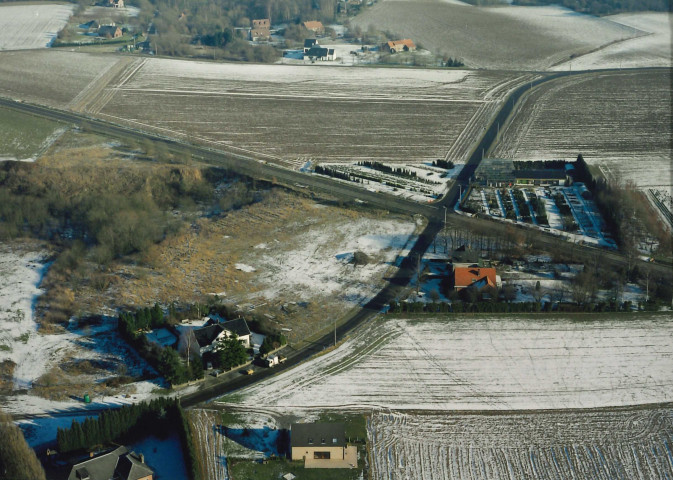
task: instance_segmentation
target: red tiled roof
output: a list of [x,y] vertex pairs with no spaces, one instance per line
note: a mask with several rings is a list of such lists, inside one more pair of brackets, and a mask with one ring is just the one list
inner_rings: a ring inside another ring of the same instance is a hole
[[411,39],[404,39],[400,40],[396,40],[390,41],[389,40],[388,45],[391,49],[392,48],[399,45],[403,45],[407,47],[409,49],[413,49],[416,47],[414,43]]
[[485,280],[483,286],[489,286],[496,287],[496,272],[495,268],[463,267],[456,267],[454,270],[455,278],[455,282],[454,284],[456,289],[466,288],[474,283]]
[[308,21],[304,22],[304,27],[309,30],[319,30],[324,28],[322,23],[319,21]]

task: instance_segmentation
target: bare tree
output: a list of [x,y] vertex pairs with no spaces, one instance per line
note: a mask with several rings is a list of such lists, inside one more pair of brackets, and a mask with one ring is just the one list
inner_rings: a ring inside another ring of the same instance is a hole
[[191,356],[199,353],[199,348],[192,328],[186,328],[181,331],[178,346],[178,352],[186,356],[187,361],[187,365],[189,368]]

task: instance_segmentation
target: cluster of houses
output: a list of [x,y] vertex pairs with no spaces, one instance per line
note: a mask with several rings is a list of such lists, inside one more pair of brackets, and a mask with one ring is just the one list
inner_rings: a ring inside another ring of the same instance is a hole
[[[291,425],[290,434],[290,460],[304,461],[304,468],[321,468],[325,469],[346,468],[355,468],[357,464],[357,447],[353,445],[348,445],[345,433],[345,425],[341,423],[296,423]],[[113,449],[98,455],[91,454],[90,458],[71,464],[67,480],[153,480],[155,473],[145,462],[144,454],[129,451],[126,446],[119,446]]]

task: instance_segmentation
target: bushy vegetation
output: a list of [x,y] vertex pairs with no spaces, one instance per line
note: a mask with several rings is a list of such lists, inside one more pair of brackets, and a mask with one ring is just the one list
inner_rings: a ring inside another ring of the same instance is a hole
[[248,355],[244,346],[235,335],[221,340],[215,350],[207,355],[206,360],[211,362],[214,367],[229,370],[243,364],[248,360]]
[[260,355],[266,355],[270,352],[287,344],[287,338],[281,334],[271,334],[266,336],[259,350]]
[[151,328],[159,328],[167,325],[169,318],[165,317],[159,305],[155,304],[153,308],[146,308],[140,309],[134,313],[126,312],[120,314],[118,321],[118,329],[122,337],[146,360],[172,385],[180,385],[192,380],[197,380],[203,378],[204,374],[203,364],[199,356],[193,356],[187,365],[175,349],[171,347],[163,347],[149,342],[145,335],[146,331]]
[[0,480],[45,480],[45,473],[33,449],[30,448],[26,442],[20,429],[13,423],[13,419],[8,415],[0,410]]
[[448,160],[440,159],[438,159],[432,162],[432,166],[433,166],[446,169],[452,169],[456,166],[455,165],[452,161]]
[[[57,428],[57,440],[58,450],[63,453],[86,450],[97,448],[104,448],[114,442],[127,442],[144,436],[149,432],[158,435],[172,431],[177,427],[185,457],[187,469],[191,480],[200,480],[200,475],[197,468],[197,462],[190,428],[178,400],[161,397],[154,400],[103,411],[97,418],[89,417],[83,422],[73,421],[70,428]],[[19,479],[24,477],[10,477]],[[27,478],[40,478],[36,476]]]

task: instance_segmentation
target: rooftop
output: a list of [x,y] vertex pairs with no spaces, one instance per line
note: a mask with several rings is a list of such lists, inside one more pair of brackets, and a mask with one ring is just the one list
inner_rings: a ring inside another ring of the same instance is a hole
[[334,447],[341,447],[346,446],[345,433],[345,425],[342,423],[298,423],[291,425],[291,447],[327,446]]

